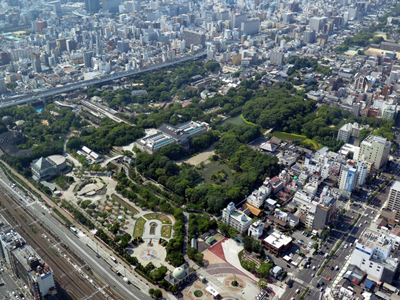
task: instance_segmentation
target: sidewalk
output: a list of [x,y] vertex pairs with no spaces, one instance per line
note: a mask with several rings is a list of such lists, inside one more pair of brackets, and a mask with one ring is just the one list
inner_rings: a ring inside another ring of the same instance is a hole
[[[137,286],[141,291],[148,293],[149,289],[150,289],[149,284],[145,283],[140,277],[136,276],[135,271],[132,272],[132,267],[128,266],[123,262],[119,259],[117,264],[112,263],[110,256],[115,254],[113,253],[100,242],[98,242],[98,246],[96,245],[97,243],[91,239],[88,235],[80,231],[78,235],[82,242],[88,245],[92,250],[87,250],[94,253],[98,250],[100,256],[106,263],[114,268],[120,272],[122,277],[126,277],[130,280],[132,284]],[[93,236],[92,232],[88,234]]]

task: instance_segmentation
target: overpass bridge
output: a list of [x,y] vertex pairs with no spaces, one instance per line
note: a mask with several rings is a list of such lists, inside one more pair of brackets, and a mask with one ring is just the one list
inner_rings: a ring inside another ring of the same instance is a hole
[[71,92],[71,91],[89,86],[115,80],[126,77],[140,74],[153,71],[158,69],[175,65],[184,62],[200,58],[206,55],[206,51],[204,50],[191,56],[178,59],[174,60],[175,61],[166,62],[141,68],[139,70],[135,70],[125,71],[120,73],[114,74],[109,74],[105,75],[100,78],[93,79],[70,84],[64,86],[29,94],[30,95],[18,95],[10,97],[0,102],[0,108],[6,108],[27,103],[31,103],[33,101],[42,99],[50,96],[54,96],[63,93]]

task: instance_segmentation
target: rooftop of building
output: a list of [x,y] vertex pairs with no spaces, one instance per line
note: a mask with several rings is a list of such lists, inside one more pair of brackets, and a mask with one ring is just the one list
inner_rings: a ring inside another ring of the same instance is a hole
[[[44,267],[44,262],[42,259],[30,245],[26,244],[22,246],[13,250],[12,253],[28,273],[29,272],[33,271],[35,274],[37,270],[37,266],[41,266]],[[45,269],[48,270],[49,268]]]
[[391,189],[396,190],[394,191],[399,191],[400,193],[400,181],[394,181],[393,186],[392,184]]
[[14,249],[26,244],[26,242],[20,235],[20,234],[12,230],[6,233],[2,233],[0,236],[2,243],[6,244],[6,246],[10,249]]
[[361,145],[370,146],[368,147],[372,146],[372,143],[376,143],[383,144],[385,147],[390,145],[391,144],[386,138],[378,136],[370,135],[364,139],[361,143]]
[[289,236],[284,235],[277,232],[274,232],[264,239],[265,244],[269,244],[278,249],[284,246],[287,246],[292,240],[293,239]]
[[373,224],[371,224],[371,227],[367,228],[364,232],[362,236],[360,238],[358,242],[359,243],[364,246],[372,249],[376,246],[378,246],[382,248],[387,248],[391,246],[393,242],[392,240],[388,238],[389,233],[390,233],[388,229],[386,228],[379,228]]
[[252,219],[243,213],[237,210],[236,210],[231,213],[230,217],[241,223],[242,225],[252,221]]

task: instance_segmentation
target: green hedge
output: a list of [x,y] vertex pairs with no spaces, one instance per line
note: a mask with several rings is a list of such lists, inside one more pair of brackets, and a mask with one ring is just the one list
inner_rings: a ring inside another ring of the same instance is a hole
[[309,290],[309,287],[307,287],[299,298],[299,300],[302,300],[305,296]]

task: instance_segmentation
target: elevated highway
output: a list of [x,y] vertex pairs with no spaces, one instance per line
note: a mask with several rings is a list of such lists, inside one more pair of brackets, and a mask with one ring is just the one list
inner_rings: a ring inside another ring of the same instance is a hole
[[0,102],[0,109],[3,108],[11,107],[16,105],[20,105],[45,98],[51,96],[53,96],[89,86],[98,84],[126,77],[140,74],[153,71],[162,68],[175,65],[184,62],[200,58],[206,55],[206,51],[205,50],[191,56],[180,58],[173,61],[162,63],[141,68],[138,70],[134,70],[126,71],[115,74],[108,74],[98,78],[70,84],[64,86],[29,94],[23,95],[18,95],[7,98]]

